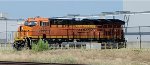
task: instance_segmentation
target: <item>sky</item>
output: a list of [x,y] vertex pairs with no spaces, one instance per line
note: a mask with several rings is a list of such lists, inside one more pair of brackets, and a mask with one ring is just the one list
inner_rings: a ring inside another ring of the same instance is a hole
[[49,0],[51,1],[46,0],[42,1],[43,0],[34,1],[36,0],[31,1],[27,0],[28,1],[19,1],[15,0],[17,1],[0,1],[0,11],[2,12],[6,12],[8,17],[11,18],[25,18],[38,16],[47,17],[51,17],[64,16],[68,14],[78,14],[85,15],[98,14],[102,12],[108,11],[112,12],[110,11],[115,11],[122,10],[123,8],[123,4],[122,0],[111,1],[111,0],[83,0],[79,1],[81,0],[55,0],[57,1],[53,0]]
[[[124,0],[123,3],[123,10],[128,11],[138,12],[145,11],[150,11],[150,0]],[[129,25],[130,27],[135,26],[150,26],[150,14],[138,14],[130,16]],[[131,41],[135,40],[134,41],[140,40],[139,39],[139,35],[137,36],[129,36],[125,39],[127,39]],[[145,27],[141,28],[141,31],[144,32],[150,32],[150,27]],[[150,35],[145,36],[147,35],[143,36],[142,34],[142,39],[143,41],[147,40],[150,41]],[[128,28],[128,31],[132,32],[131,31],[137,32],[140,30],[137,28]],[[138,40],[137,38],[138,36]]]
[[[123,10],[126,10],[136,12],[149,11],[150,11],[150,6],[149,8],[150,4],[150,0],[146,0],[138,1],[140,0],[135,1],[125,0],[123,6]],[[150,17],[149,19],[150,15],[150,14],[136,14],[138,15],[134,15],[130,17],[130,21],[129,25],[132,26],[150,26],[150,23],[147,21],[150,21]]]

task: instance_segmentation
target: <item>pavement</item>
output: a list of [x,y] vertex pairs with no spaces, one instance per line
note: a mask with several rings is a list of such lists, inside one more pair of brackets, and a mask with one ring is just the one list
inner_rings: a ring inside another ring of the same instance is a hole
[[6,61],[0,61],[0,65],[86,65],[84,64],[66,64],[54,63],[43,63],[31,62],[18,62]]

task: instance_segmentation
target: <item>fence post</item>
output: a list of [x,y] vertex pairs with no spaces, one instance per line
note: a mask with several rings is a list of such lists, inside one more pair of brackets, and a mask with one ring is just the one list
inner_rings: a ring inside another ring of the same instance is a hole
[[61,45],[61,50],[62,48],[62,43]]
[[140,41],[140,50],[141,48],[141,27],[139,25],[139,29]]
[[80,49],[82,49],[82,43],[80,46]]
[[91,48],[91,41],[90,43],[90,50]]
[[104,43],[105,45],[105,50],[106,48],[106,42]]
[[113,44],[111,42],[111,49],[113,49]]
[[75,50],[76,48],[76,41],[75,43]]
[[117,49],[119,48],[118,45],[119,46],[117,42]]
[[122,42],[124,43],[124,48],[126,48],[126,42]]
[[68,49],[71,49],[69,47],[69,43],[68,45]]

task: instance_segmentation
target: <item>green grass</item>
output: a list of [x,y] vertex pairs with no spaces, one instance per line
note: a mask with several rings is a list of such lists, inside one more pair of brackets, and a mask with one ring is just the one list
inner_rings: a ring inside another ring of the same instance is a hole
[[37,43],[33,43],[32,46],[32,50],[35,51],[44,51],[49,49],[49,45],[47,41],[45,43],[41,38]]

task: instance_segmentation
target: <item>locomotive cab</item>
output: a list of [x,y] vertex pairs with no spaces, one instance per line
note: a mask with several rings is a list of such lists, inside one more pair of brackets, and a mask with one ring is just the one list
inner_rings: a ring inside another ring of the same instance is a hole
[[18,30],[15,35],[15,36],[14,46],[15,44],[14,48],[15,47],[19,45],[21,47],[23,47],[26,43],[30,43],[30,44],[27,45],[31,45],[31,43],[31,42],[33,39],[37,39],[38,37],[38,39],[42,37],[39,35],[43,35],[44,37],[44,33],[41,32],[42,29],[43,31],[45,24],[46,26],[45,22],[48,22],[48,18],[36,17],[34,18],[29,18],[25,21],[24,22],[21,26],[19,26]]

